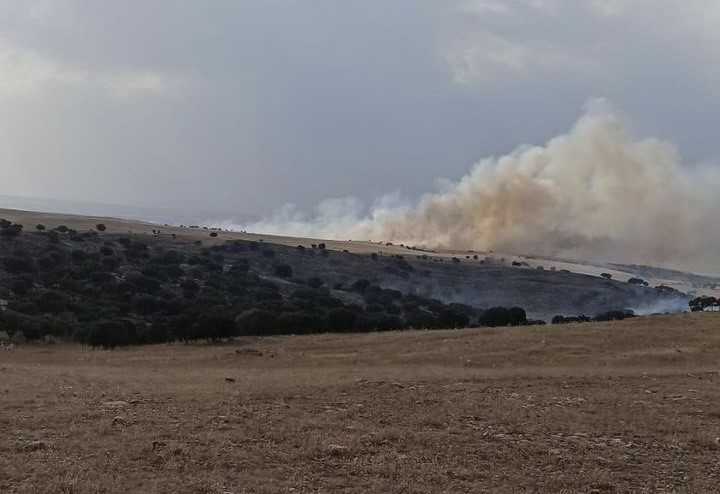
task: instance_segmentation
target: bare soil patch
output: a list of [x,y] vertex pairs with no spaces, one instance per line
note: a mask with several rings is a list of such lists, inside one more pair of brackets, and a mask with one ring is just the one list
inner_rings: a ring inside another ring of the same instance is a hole
[[391,492],[719,492],[720,477],[720,318],[715,314],[687,314],[590,325],[489,330],[437,331],[244,339],[221,345],[170,345],[103,351],[65,345],[32,345],[0,350],[0,491],[11,493],[102,493]]

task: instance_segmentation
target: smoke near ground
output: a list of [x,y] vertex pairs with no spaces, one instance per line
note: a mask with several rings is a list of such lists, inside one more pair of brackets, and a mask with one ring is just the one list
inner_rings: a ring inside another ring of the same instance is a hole
[[270,219],[243,226],[247,231],[323,238],[391,241],[430,247],[504,251],[542,255],[567,256],[588,260],[607,260],[661,265],[720,274],[717,248],[720,238],[720,169],[710,166],[683,166],[677,149],[671,144],[654,138],[637,138],[625,120],[604,102],[591,102],[569,132],[552,139],[543,146],[524,146],[507,155],[480,160],[460,181],[443,183],[436,191],[410,201],[394,193],[379,199],[367,209],[356,199],[331,199],[320,203],[311,214],[305,214],[288,205]]

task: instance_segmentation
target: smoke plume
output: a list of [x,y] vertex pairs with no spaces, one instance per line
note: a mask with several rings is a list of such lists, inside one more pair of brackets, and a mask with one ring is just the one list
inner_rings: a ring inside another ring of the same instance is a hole
[[592,102],[568,133],[552,139],[543,146],[524,146],[505,156],[480,160],[460,181],[445,184],[414,201],[392,194],[379,199],[368,209],[354,198],[322,201],[309,216],[287,206],[269,220],[243,226],[248,231],[323,238],[391,241],[430,247],[497,251],[662,265],[719,274],[718,247],[720,243],[720,168],[711,166],[682,166],[678,152],[672,144],[653,138],[636,138],[623,117],[601,102]]

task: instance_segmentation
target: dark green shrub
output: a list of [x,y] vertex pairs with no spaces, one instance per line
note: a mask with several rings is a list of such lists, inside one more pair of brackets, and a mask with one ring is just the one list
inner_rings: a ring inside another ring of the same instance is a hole
[[130,306],[132,312],[141,315],[146,316],[156,312],[160,309],[161,305],[156,297],[148,294],[139,293],[132,297]]
[[14,255],[3,258],[3,264],[5,268],[8,272],[13,274],[24,273],[31,273],[35,271],[35,265],[32,258]]
[[358,320],[358,313],[352,310],[344,307],[336,307],[338,308],[329,309],[325,315],[325,326],[331,331],[348,331],[356,328]]
[[406,327],[416,329],[431,329],[439,327],[439,324],[436,316],[430,312],[420,309],[416,309],[406,313],[405,320]]
[[481,316],[479,321],[481,325],[492,327],[507,326],[516,326],[525,324],[527,318],[524,309],[517,307],[510,308],[502,307],[495,307],[486,310]]
[[105,320],[101,319],[87,323],[84,329],[84,342],[92,346],[98,346],[107,349],[111,349],[120,346],[124,346],[132,344],[135,339],[136,328],[133,323],[128,320]]
[[355,282],[351,285],[351,289],[356,292],[363,294],[365,293],[367,289],[371,286],[371,282],[368,280],[364,279],[360,279]]
[[204,308],[196,319],[192,328],[192,332],[195,338],[204,339],[211,341],[216,341],[234,336],[237,332],[234,316],[228,308],[222,305]]
[[440,327],[454,329],[467,327],[469,324],[469,317],[466,313],[451,309],[452,308],[444,308],[437,315],[438,324]]
[[276,265],[274,271],[276,276],[284,278],[291,278],[293,274],[293,270],[292,267],[286,264],[282,264],[284,265]]
[[265,335],[271,335],[277,332],[279,325],[278,317],[274,314],[266,310],[258,309],[253,308],[242,312],[237,318],[236,322],[240,334],[260,336]]

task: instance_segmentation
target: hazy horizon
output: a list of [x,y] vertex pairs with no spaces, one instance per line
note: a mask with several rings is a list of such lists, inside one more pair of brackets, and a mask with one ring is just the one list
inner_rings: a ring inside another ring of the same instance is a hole
[[[524,0],[378,1],[344,4],[328,0],[302,2],[151,0],[116,3],[85,0],[7,0],[0,7],[0,194],[104,205],[132,213],[132,208],[187,214],[220,211],[212,220],[242,226],[289,227],[341,236],[357,231],[395,238],[411,236],[435,245],[484,245],[597,255],[691,266],[716,262],[709,250],[720,236],[712,216],[720,168],[715,129],[720,125],[718,3],[711,1]],[[600,100],[617,109],[619,130],[597,129],[607,147],[597,154],[589,134],[573,141],[575,122],[584,120],[588,103]],[[526,149],[541,149],[549,160],[538,175],[530,176]],[[617,213],[623,191],[638,201],[626,201],[635,218]],[[529,188],[502,189],[524,174]],[[507,160],[517,164],[513,176],[501,173]],[[566,137],[584,148],[553,145]],[[616,168],[615,144],[625,151]]]
[[154,207],[143,205],[114,204],[90,201],[82,201],[66,200],[49,197],[18,196],[5,194],[0,194],[0,209],[13,209],[17,210],[88,216],[101,216],[144,221],[160,224],[170,224],[175,226],[196,224],[208,225],[223,221],[233,221],[237,223],[259,221],[258,216],[219,211],[185,210],[181,208]]

